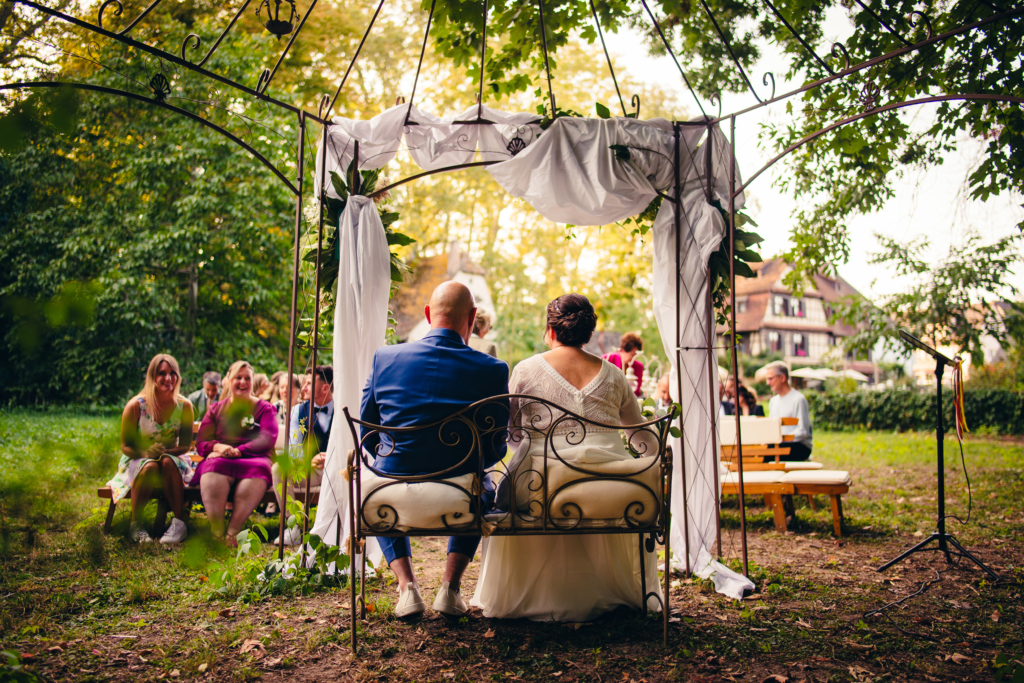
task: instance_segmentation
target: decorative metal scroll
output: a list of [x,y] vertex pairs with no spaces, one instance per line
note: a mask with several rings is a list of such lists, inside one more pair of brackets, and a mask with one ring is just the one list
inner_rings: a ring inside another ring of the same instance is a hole
[[[506,535],[540,533],[666,533],[669,511],[664,493],[671,471],[668,429],[676,414],[669,413],[646,422],[625,427],[593,421],[544,399],[525,395],[505,395],[479,401],[437,422],[395,429],[358,420],[345,411],[357,450],[349,470],[356,509],[354,518],[361,533],[369,535],[424,535],[441,531]],[[433,471],[410,473],[405,471],[410,453],[432,453]],[[580,450],[592,446],[597,452],[618,453],[603,464],[580,459]],[[410,515],[434,519],[429,527],[415,525]],[[395,493],[411,501],[403,518],[403,506],[395,503]],[[596,507],[614,511],[597,517],[585,514]],[[435,510],[426,500],[445,499]],[[618,462],[618,471],[607,471],[608,462]],[[608,490],[614,491],[614,503],[609,503]],[[405,454],[397,465],[397,454]]]

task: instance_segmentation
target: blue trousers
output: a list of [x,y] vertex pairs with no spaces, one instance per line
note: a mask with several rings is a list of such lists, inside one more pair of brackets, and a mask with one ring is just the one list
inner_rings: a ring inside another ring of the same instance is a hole
[[[378,543],[389,566],[394,560],[404,557],[411,557],[411,547],[408,537],[377,537]],[[465,555],[471,558],[474,556],[481,539],[477,536],[449,536],[448,553],[457,553]]]

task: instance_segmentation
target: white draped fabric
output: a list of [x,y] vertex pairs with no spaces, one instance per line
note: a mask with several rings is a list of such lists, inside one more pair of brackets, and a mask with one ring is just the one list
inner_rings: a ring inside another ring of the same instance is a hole
[[[359,140],[359,169],[380,169],[396,156],[403,139],[415,161],[427,171],[472,162],[478,152],[484,161],[499,161],[487,169],[509,194],[522,198],[551,221],[577,225],[606,225],[641,213],[657,195],[673,194],[675,141],[672,123],[662,120],[560,118],[541,132],[536,115],[505,113],[476,105],[456,117],[441,119],[401,104],[368,121],[334,120],[327,139],[327,169],[343,174],[353,159],[354,141]],[[711,558],[717,518],[715,473],[720,461],[710,436],[718,399],[709,371],[708,331],[713,324],[707,302],[707,261],[724,237],[724,220],[707,199],[707,183],[724,208],[728,206],[731,153],[721,130],[698,122],[680,127],[679,176],[682,187],[679,236],[676,232],[676,205],[665,200],[654,224],[654,307],[666,354],[672,360],[673,376],[682,378],[678,399],[683,409],[683,439],[674,441],[675,475],[672,490],[672,566],[712,579],[719,591],[737,598],[754,584]],[[359,260],[346,251],[360,246],[353,235],[343,241],[335,346],[336,405],[357,408],[375,348],[384,343],[383,321],[378,336],[353,336],[351,330],[371,328],[353,315],[386,315],[388,281],[366,279],[357,268]],[[329,451],[340,454],[347,452],[350,436],[335,422]],[[341,288],[366,297],[361,309],[350,300],[342,318]],[[629,161],[620,161],[609,148],[612,144],[629,148]],[[337,369],[340,363],[354,364],[343,381]],[[335,471],[343,466],[340,457],[327,462]],[[470,124],[478,115],[494,125]],[[318,153],[317,180],[323,159]],[[344,388],[339,381],[356,382]]]
[[[339,221],[340,264],[336,295],[333,356],[335,417],[332,426],[316,518],[312,531],[330,545],[345,540],[350,532],[349,489],[341,473],[346,467],[346,453],[355,446],[348,424],[340,410],[345,406],[358,414],[363,387],[367,382],[374,352],[385,343],[390,277],[390,255],[382,223],[373,201],[365,196],[351,196]],[[381,554],[374,539],[367,539],[367,558],[375,565]]]

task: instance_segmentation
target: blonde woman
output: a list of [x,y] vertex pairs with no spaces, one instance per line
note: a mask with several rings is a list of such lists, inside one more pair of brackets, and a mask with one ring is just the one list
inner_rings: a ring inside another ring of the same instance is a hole
[[192,477],[191,466],[181,456],[190,450],[192,439],[193,408],[190,402],[179,393],[181,378],[177,361],[170,355],[158,354],[149,363],[142,391],[128,402],[122,413],[121,434],[122,456],[117,474],[109,483],[115,503],[130,494],[132,506],[131,515],[131,537],[138,542],[150,542],[153,538],[141,527],[140,514],[157,489],[161,490],[175,517],[160,540],[161,543],[179,543],[185,539],[187,532],[183,519],[183,487]]
[[[254,374],[252,366],[247,361],[237,361],[230,366],[225,381],[228,397],[210,407],[203,419],[197,438],[197,451],[204,459],[195,471],[191,484],[200,488],[204,506],[215,538],[225,540],[231,546],[237,545],[235,537],[272,483],[271,459],[278,432],[278,424],[274,406],[252,394]],[[233,488],[233,512],[225,535],[224,511]]]
[[496,346],[493,342],[489,341],[484,338],[489,332],[493,326],[494,322],[494,315],[484,308],[478,308],[474,322],[473,331],[467,343],[474,349],[481,352],[496,358],[497,354]]
[[252,394],[258,398],[269,402],[272,391],[272,385],[266,374],[260,373],[254,374]]

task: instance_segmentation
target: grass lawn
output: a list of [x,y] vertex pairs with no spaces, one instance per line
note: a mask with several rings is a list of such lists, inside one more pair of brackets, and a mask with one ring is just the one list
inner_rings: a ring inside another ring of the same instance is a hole
[[[118,456],[117,415],[0,412],[0,649],[16,652],[27,672],[55,680],[299,680],[680,681],[763,680],[870,681],[992,680],[1013,670],[994,667],[996,656],[1021,659],[1024,582],[1024,447],[1020,440],[970,439],[964,451],[972,486],[972,518],[966,526],[950,521],[950,531],[1003,575],[996,584],[965,564],[951,570],[935,555],[919,555],[881,575],[872,569],[932,531],[935,514],[934,436],[928,434],[816,433],[815,459],[852,473],[855,485],[845,500],[845,538],[835,540],[827,504],[812,512],[804,499],[796,501],[797,515],[787,534],[776,534],[769,515],[756,499],[748,501],[749,558],[758,596],[738,603],[715,594],[705,582],[674,575],[670,648],[662,649],[659,625],[622,610],[585,625],[488,620],[477,615],[452,626],[434,616],[409,625],[390,616],[394,595],[386,572],[372,582],[367,597],[375,609],[362,625],[361,656],[352,659],[348,649],[347,591],[341,587],[292,586],[275,596],[252,595],[254,585],[243,580],[218,593],[210,577],[262,567],[271,556],[269,547],[239,563],[208,543],[208,524],[199,510],[190,517],[190,541],[181,547],[139,546],[126,541],[128,506],[122,504],[109,537],[99,532],[106,506],[94,493],[113,474]],[[956,440],[946,440],[947,512],[964,517],[969,506]],[[429,597],[439,582],[445,547],[440,539],[414,541],[418,573]],[[735,566],[741,550],[738,505],[729,497],[723,501],[723,555]],[[940,582],[881,617],[867,618],[865,612],[908,596],[938,575]],[[0,682],[14,675],[0,658]],[[466,579],[468,594],[476,580],[476,562]],[[277,519],[253,519],[271,527]]]

